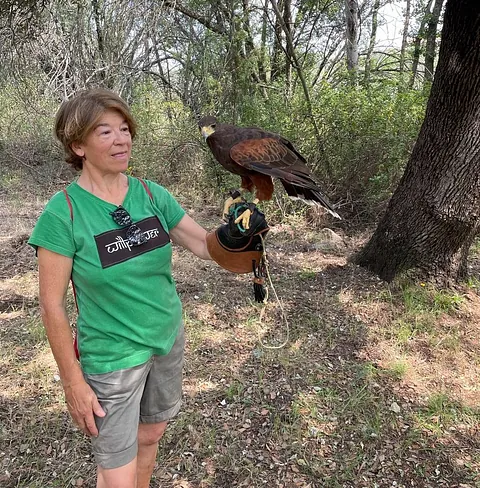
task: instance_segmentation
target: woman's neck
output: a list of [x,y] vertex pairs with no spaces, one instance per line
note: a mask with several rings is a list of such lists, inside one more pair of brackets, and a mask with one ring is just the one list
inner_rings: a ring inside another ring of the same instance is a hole
[[77,184],[87,191],[104,200],[117,205],[121,205],[123,202],[128,190],[128,179],[123,173],[107,174],[100,174],[94,171],[90,171],[88,167],[84,167],[80,176],[77,181]]

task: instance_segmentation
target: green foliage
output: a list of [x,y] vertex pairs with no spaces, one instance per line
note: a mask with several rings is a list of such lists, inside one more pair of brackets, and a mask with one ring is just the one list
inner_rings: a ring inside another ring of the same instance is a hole
[[474,241],[471,246],[469,252],[472,257],[475,257],[479,255],[480,253],[480,239],[476,238],[475,237]]
[[[390,197],[402,173],[415,140],[423,118],[425,100],[416,92],[398,92],[397,87],[386,83],[380,83],[369,89],[345,87],[334,89],[325,84],[316,100],[316,106],[323,128],[322,135],[334,182],[342,188],[342,194],[350,194],[353,201],[358,201],[367,206],[386,200]],[[317,169],[327,176],[324,169],[320,164]]]
[[449,290],[440,290],[430,285],[421,282],[420,285],[406,284],[402,286],[402,296],[405,307],[407,313],[415,314],[416,313],[427,312],[437,316],[443,313],[451,313],[457,310],[463,301],[463,297],[457,293]]
[[473,276],[468,276],[466,283],[465,283],[467,287],[471,288],[475,290],[479,290],[480,288],[480,281],[477,277]]
[[[3,124],[0,139],[0,157],[5,158],[5,148],[12,153],[20,147],[22,163],[61,161],[61,151],[52,144],[51,129],[54,114],[60,100],[86,86],[105,86],[120,92],[132,105],[141,127],[132,158],[132,174],[139,174],[179,188],[188,198],[211,203],[227,190],[238,185],[238,179],[218,168],[198,134],[194,119],[210,112],[224,122],[261,127],[283,135],[294,143],[332,200],[341,203],[342,214],[361,215],[362,221],[376,219],[378,211],[391,195],[403,171],[422,121],[427,93],[408,89],[396,71],[398,53],[394,47],[374,56],[370,82],[364,86],[353,86],[338,50],[344,36],[344,3],[325,0],[300,2],[292,9],[294,53],[290,53],[269,8],[256,8],[241,2],[213,4],[204,0],[188,0],[181,9],[174,3],[128,1],[91,3],[51,2],[48,9],[42,8],[47,3],[28,0],[11,0],[6,6],[17,6],[19,14],[27,12],[26,20],[39,18],[28,31],[29,42],[17,43],[19,32],[3,33],[8,39],[0,69],[0,116]],[[361,46],[368,40],[369,13],[362,20]],[[297,212],[299,207],[284,205],[280,213]],[[359,79],[363,68],[360,60]]]
[[465,406],[450,398],[444,393],[438,393],[431,396],[428,400],[426,405],[421,411],[417,413],[417,421],[426,428],[437,434],[447,431],[450,426],[456,422],[462,422],[466,424],[477,425],[480,418],[480,412]]
[[[423,117],[425,98],[419,91],[400,91],[394,83],[385,81],[366,88],[322,83],[312,94],[313,114],[320,133],[316,135],[302,89],[295,88],[290,96],[286,97],[284,80],[280,79],[271,84],[266,92],[253,85],[247,74],[251,71],[252,58],[238,58],[238,70],[228,80],[226,72],[219,78],[209,74],[204,81],[205,99],[201,101],[201,113],[215,113],[221,122],[232,122],[245,126],[257,126],[280,134],[289,139],[305,157],[309,166],[327,193],[337,202],[341,202],[364,220],[375,218],[379,206],[391,196],[407,162]],[[217,205],[228,191],[239,186],[239,178],[226,172],[213,158],[198,131],[191,109],[181,100],[149,79],[135,85],[132,95],[132,110],[138,122],[139,129],[132,156],[132,174],[153,179],[165,185],[176,188],[185,199]],[[53,119],[59,103],[55,96],[40,88],[36,79],[24,79],[20,85],[6,84],[0,91],[0,114],[3,130],[0,136],[0,160],[16,157],[28,165],[62,164],[62,152],[52,137]],[[304,205],[283,199],[283,190],[279,190],[278,197],[268,210],[279,221],[291,213],[301,212]]]
[[225,392],[225,397],[230,401],[238,399],[244,390],[244,385],[238,381],[233,381],[228,387]]
[[30,336],[30,340],[36,344],[42,343],[46,343],[46,334],[45,329],[41,320],[39,316],[33,316],[28,319],[26,323],[28,331]]
[[0,88],[0,117],[2,129],[0,133],[0,150],[7,151],[28,164],[36,165],[44,163],[55,151],[52,138],[53,118],[57,105],[56,101],[46,95],[35,79],[25,79],[20,83],[7,83]]
[[317,272],[315,270],[307,269],[302,269],[299,273],[299,275],[300,279],[305,280],[305,281],[314,279],[317,276]]
[[150,83],[146,83],[136,88],[132,105],[132,112],[138,124],[138,134],[134,144],[131,161],[132,173],[157,179],[166,184],[177,177],[179,158],[179,154],[185,151],[186,145],[188,148],[188,140],[185,136],[187,129],[186,113],[184,108],[177,100],[168,100],[163,93]]
[[[315,120],[320,129],[319,138],[315,133],[312,121],[309,116],[303,92],[297,89],[291,98],[285,97],[283,79],[269,88],[267,100],[259,90],[241,98],[236,107],[239,116],[237,121],[239,125],[260,127],[280,134],[289,139],[306,159],[310,168],[337,202],[340,198],[354,208],[355,213],[363,212],[363,218],[375,217],[378,206],[390,198],[403,172],[423,120],[426,98],[420,91],[399,90],[396,84],[388,81],[378,82],[368,88],[344,86],[340,85],[335,87],[327,83],[321,84],[313,93],[313,107]],[[227,112],[218,115],[223,122],[235,122],[235,117]]]
[[397,380],[400,380],[405,377],[406,374],[408,370],[408,366],[406,362],[401,360],[399,360],[392,363],[387,370],[387,373],[392,377]]
[[459,323],[466,307],[464,295],[453,289],[440,289],[430,283],[422,283],[416,284],[406,281],[395,283],[378,295],[381,301],[389,304],[393,312],[391,326],[384,329],[385,336],[403,352],[410,351],[413,345],[421,340],[425,344],[430,344],[436,351],[440,346],[443,351],[454,352],[461,348],[463,333]]
[[0,86],[0,180],[10,187],[10,191],[14,192],[20,188],[25,188],[25,174],[29,175],[28,181],[35,181],[38,194],[44,193],[51,194],[50,187],[56,183],[70,179],[73,175],[70,169],[63,161],[63,151],[53,138],[53,122],[58,102],[48,91],[39,80],[32,78],[25,78],[14,82],[7,82]]

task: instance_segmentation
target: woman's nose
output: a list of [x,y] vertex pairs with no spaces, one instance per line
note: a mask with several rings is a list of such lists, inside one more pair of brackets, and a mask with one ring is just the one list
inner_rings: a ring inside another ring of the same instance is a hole
[[130,134],[128,131],[122,130],[115,130],[115,136],[114,143],[117,144],[123,144],[129,141],[130,139]]

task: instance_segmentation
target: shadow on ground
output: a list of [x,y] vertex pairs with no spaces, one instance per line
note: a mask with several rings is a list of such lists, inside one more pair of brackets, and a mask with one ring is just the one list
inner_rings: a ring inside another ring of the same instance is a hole
[[[378,487],[463,488],[479,486],[478,468],[480,448],[478,425],[470,423],[464,406],[444,396],[442,407],[432,411],[430,403],[393,368],[382,366],[362,352],[376,343],[368,317],[357,314],[344,297],[367,301],[386,286],[365,271],[345,263],[345,258],[301,247],[305,251],[295,251],[295,242],[271,241],[269,263],[272,281],[288,320],[289,341],[281,347],[288,331],[272,291],[266,311],[253,303],[250,277],[230,274],[211,263],[200,262],[181,249],[175,249],[175,276],[184,305],[188,341],[186,355],[184,409],[168,430],[161,447],[153,486],[192,488],[262,487],[369,488]],[[1,320],[0,479],[2,488],[94,486],[94,471],[88,441],[72,425],[63,405],[61,386],[55,379],[55,368],[43,335],[39,334],[37,304],[27,295],[14,316],[6,307]],[[34,260],[33,253],[23,270],[27,273]]]

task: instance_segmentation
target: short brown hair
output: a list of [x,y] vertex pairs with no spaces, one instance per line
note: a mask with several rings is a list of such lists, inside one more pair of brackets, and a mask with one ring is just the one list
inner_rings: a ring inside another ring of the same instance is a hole
[[129,127],[130,132],[133,140],[136,133],[136,123],[126,102],[119,96],[110,90],[99,88],[81,91],[72,98],[62,103],[56,115],[55,126],[55,132],[56,136],[63,146],[65,151],[65,160],[68,164],[72,165],[74,169],[79,170],[83,169],[83,159],[74,152],[72,148],[72,143],[82,143],[93,129],[98,121],[107,110],[114,110],[118,112],[123,116]]

